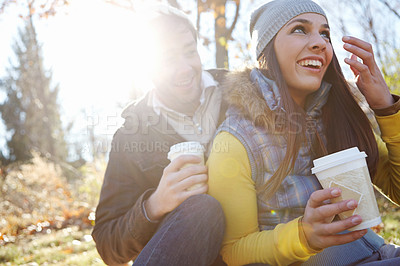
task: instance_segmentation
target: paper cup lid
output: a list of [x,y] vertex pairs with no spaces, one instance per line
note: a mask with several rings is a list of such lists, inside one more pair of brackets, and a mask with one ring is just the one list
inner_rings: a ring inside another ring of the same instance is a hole
[[204,147],[198,142],[183,142],[174,145],[170,147],[170,150],[168,154],[168,159],[171,159],[172,155],[172,154],[177,153],[187,154],[202,153],[205,151]]
[[350,161],[367,157],[366,153],[364,152],[360,152],[358,148],[359,147],[353,147],[348,149],[331,154],[314,160],[314,162],[313,160],[314,166],[311,170],[313,175],[314,174],[323,171],[335,166],[346,163]]

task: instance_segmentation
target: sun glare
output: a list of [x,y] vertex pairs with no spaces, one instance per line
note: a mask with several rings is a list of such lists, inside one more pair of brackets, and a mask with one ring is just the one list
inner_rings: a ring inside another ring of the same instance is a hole
[[[142,11],[135,13],[129,10],[106,3],[102,0],[71,1],[67,9],[46,20],[39,20],[35,22],[39,42],[42,43],[45,68],[53,71],[52,77],[54,84],[58,84],[60,88],[58,100],[61,106],[62,117],[66,124],[70,121],[76,120],[77,128],[89,126],[88,117],[93,120],[98,134],[106,134],[111,138],[115,131],[123,122],[120,116],[123,107],[135,97],[140,96],[152,87],[149,77],[152,66],[155,62],[154,58],[157,45],[163,45],[152,40],[146,21],[146,14]],[[87,117],[80,122],[83,111]],[[113,122],[118,119],[118,123]]]
[[68,14],[56,16],[52,21],[46,25],[47,30],[41,31],[44,42],[45,54],[54,71],[55,79],[60,81],[61,89],[66,96],[70,95],[75,98],[75,102],[79,105],[79,99],[76,99],[77,91],[84,99],[97,98],[101,102],[105,99],[111,99],[123,102],[130,95],[132,90],[148,86],[146,70],[146,54],[142,50],[146,42],[144,33],[140,31],[140,22],[135,14],[131,11],[110,5],[100,1],[91,0],[87,1],[72,2]]
[[120,107],[125,105],[135,97],[141,95],[152,86],[148,78],[148,70],[151,64],[151,53],[147,52],[151,50],[155,43],[148,43],[148,33],[142,21],[142,17],[131,11],[105,3],[99,0],[72,1],[67,14],[59,14],[45,23],[38,23],[39,39],[43,44],[45,64],[53,70],[53,80],[60,85],[60,101],[67,117],[73,117],[84,110],[90,113],[94,111],[100,118],[97,126],[112,135],[118,126],[109,126],[107,121],[110,114],[114,117],[116,111],[120,113]]

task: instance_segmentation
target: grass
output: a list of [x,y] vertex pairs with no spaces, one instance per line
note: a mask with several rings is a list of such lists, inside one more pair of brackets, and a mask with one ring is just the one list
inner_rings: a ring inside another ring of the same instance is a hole
[[382,224],[375,229],[376,232],[384,238],[386,243],[400,245],[400,207],[396,206],[381,196],[377,196],[377,200],[381,215],[382,220]]
[[0,265],[75,265],[79,266],[94,265],[105,265],[102,261],[95,248],[95,244],[90,235],[92,229],[85,229],[81,231],[78,226],[72,226],[58,231],[28,236],[20,240],[16,243],[8,244],[4,246],[0,249]]
[[30,162],[19,165],[11,165],[0,178],[0,265],[105,265],[98,254],[93,241],[90,235],[94,221],[94,209],[97,203],[104,174],[105,166],[104,160],[88,163],[80,169],[81,176],[68,180],[58,166],[38,156],[34,156]]

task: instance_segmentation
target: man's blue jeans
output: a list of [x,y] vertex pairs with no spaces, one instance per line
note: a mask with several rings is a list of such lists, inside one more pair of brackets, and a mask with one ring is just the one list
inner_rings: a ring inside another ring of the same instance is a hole
[[202,194],[190,197],[164,218],[157,231],[135,260],[133,265],[177,265],[181,266],[188,265],[211,265],[218,255],[221,245],[224,233],[224,214],[219,202],[209,195]]

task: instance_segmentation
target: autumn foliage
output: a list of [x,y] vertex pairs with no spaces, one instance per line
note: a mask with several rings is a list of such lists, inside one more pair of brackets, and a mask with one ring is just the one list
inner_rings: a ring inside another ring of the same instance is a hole
[[84,177],[69,180],[63,175],[61,167],[35,154],[30,162],[20,165],[16,164],[10,165],[0,178],[0,246],[12,242],[14,242],[28,234],[46,233],[73,225],[77,225],[81,229],[91,227],[94,223],[94,209],[98,198],[103,172],[103,164],[99,163],[91,163],[83,166],[80,170]]

